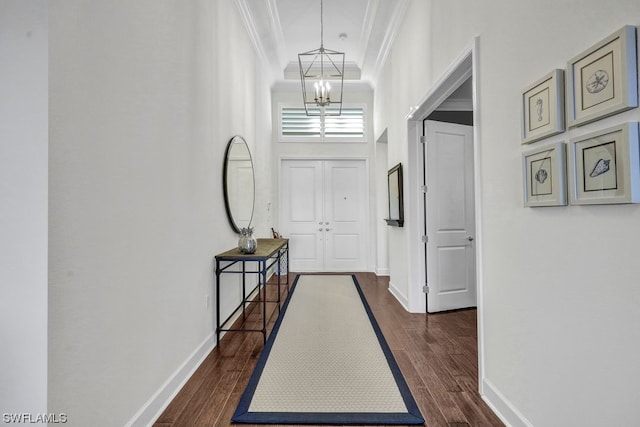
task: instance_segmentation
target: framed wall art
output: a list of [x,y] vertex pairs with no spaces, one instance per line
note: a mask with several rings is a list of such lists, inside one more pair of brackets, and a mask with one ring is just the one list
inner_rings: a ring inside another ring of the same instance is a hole
[[638,121],[623,124],[569,140],[569,150],[570,203],[574,205],[636,203],[640,202],[640,158]]
[[566,158],[565,156],[566,148],[564,143],[558,143],[541,147],[523,154],[524,198],[524,207],[551,206],[563,206],[567,204],[566,165]]
[[403,183],[402,164],[399,163],[388,171],[388,177],[389,215],[387,219],[385,219],[387,225],[402,227],[404,223],[403,202]]
[[637,71],[636,26],[625,26],[589,49],[570,60],[567,66],[567,81],[568,123],[569,127],[579,126],[638,106],[638,82]]
[[565,128],[564,93],[564,70],[556,69],[539,80],[527,87],[523,92],[521,98],[522,124],[522,143],[526,144],[563,132]]

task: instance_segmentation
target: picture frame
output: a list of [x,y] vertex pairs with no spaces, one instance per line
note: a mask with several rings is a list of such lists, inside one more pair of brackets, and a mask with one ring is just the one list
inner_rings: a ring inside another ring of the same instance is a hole
[[561,206],[567,205],[566,159],[566,145],[562,142],[544,146],[523,153],[524,201],[524,207]]
[[389,205],[388,218],[385,219],[387,225],[394,226],[403,227],[404,222],[403,201],[403,177],[402,164],[399,163],[388,171],[388,195]]
[[527,144],[554,135],[561,133],[565,130],[564,89],[564,70],[559,69],[555,69],[540,79],[525,88],[521,96],[522,128],[522,144]]
[[570,204],[577,205],[640,203],[640,164],[639,131],[638,122],[629,122],[623,124],[587,134],[570,140],[568,151],[569,151]]
[[636,38],[636,27],[628,25],[617,31],[590,48],[571,59],[567,64],[567,71],[568,127],[580,126],[638,106],[638,84]]

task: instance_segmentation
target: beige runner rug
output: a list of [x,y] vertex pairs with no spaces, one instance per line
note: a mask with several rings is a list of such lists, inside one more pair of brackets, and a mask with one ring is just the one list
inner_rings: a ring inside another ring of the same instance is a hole
[[354,276],[346,275],[298,275],[296,279],[233,417],[232,421],[242,423],[305,424],[424,424],[423,418]]

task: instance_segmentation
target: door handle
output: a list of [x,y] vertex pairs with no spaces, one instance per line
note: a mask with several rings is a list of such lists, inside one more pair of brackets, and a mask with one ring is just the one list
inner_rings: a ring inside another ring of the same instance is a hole
[[474,238],[470,236],[466,238],[468,239],[467,240],[471,242],[475,239]]

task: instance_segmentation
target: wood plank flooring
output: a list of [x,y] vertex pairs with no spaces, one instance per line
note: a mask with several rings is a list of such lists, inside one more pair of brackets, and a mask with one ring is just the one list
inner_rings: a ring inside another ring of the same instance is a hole
[[[493,427],[504,425],[478,395],[478,382],[476,310],[465,310],[429,315],[408,313],[388,291],[388,277],[378,277],[371,273],[357,273],[356,277],[415,398],[428,427],[460,427],[464,426]],[[249,379],[263,346],[262,333],[227,333],[221,340],[220,345],[213,350],[154,424],[155,427],[232,426],[230,420]],[[248,328],[261,328],[260,307],[248,315],[244,325]],[[277,315],[272,315],[268,326],[269,332]],[[268,286],[268,291],[274,293],[276,286]],[[295,277],[291,273],[290,282]]]

